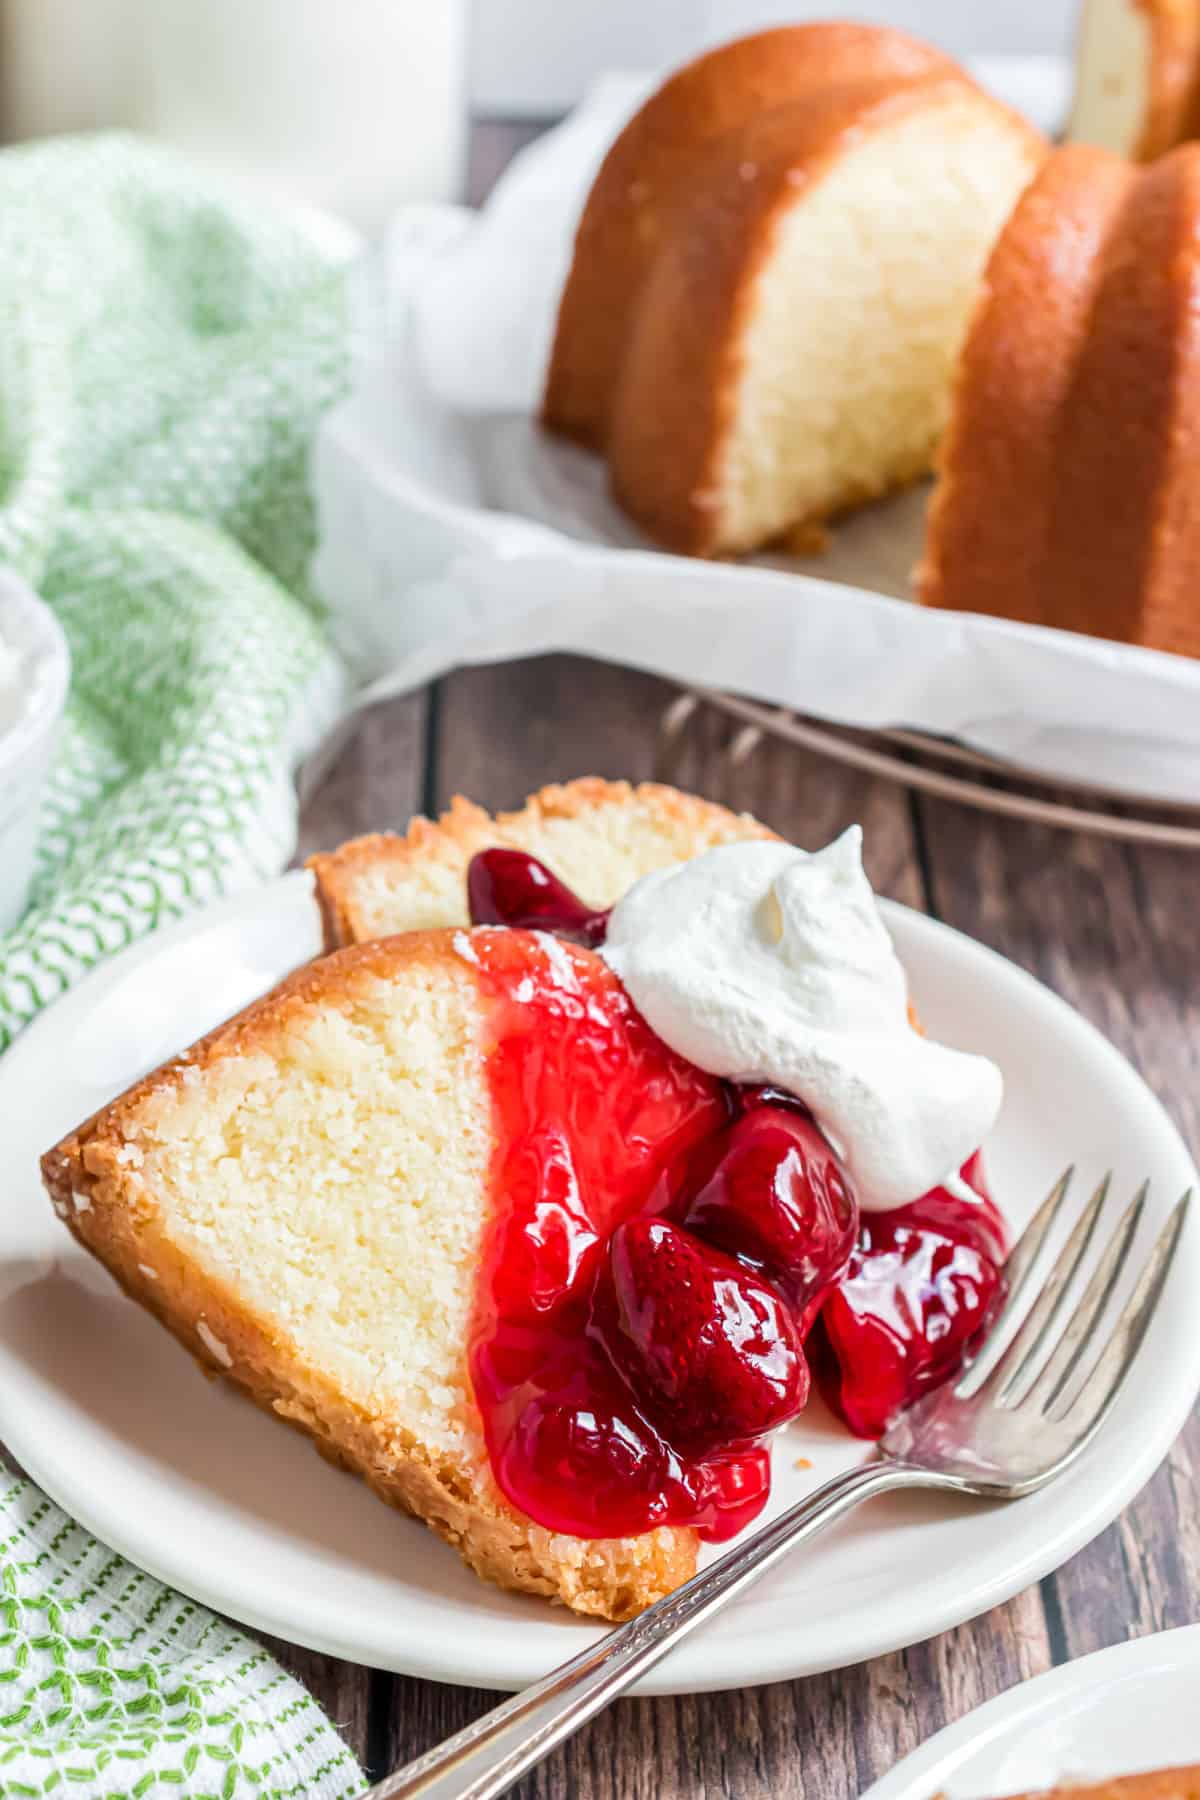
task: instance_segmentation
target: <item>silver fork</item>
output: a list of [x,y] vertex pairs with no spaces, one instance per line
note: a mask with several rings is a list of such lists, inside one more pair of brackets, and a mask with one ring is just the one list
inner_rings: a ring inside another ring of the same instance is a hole
[[493,1800],[785,1556],[868,1498],[897,1489],[930,1488],[992,1500],[1018,1499],[1048,1484],[1071,1465],[1101,1427],[1135,1359],[1170,1271],[1188,1209],[1190,1192],[1176,1204],[1099,1354],[1090,1355],[1130,1254],[1148,1191],[1144,1183],[1113,1230],[1077,1303],[1070,1303],[1097,1232],[1110,1184],[1107,1176],[1086,1204],[1043,1282],[1036,1282],[1046,1246],[1066,1203],[1073,1171],[1066,1170],[1007,1259],[1007,1302],[957,1381],[915,1402],[889,1429],[872,1461],[844,1472],[740,1543],[673,1593],[368,1791],[367,1800]]

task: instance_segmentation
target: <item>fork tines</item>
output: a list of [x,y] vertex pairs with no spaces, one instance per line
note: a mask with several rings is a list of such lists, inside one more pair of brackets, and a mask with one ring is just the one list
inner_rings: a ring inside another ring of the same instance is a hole
[[1078,1301],[1072,1302],[1076,1284],[1094,1243],[1111,1186],[1111,1172],[1103,1178],[1081,1212],[1043,1282],[1035,1281],[1043,1251],[1065,1211],[1074,1171],[1069,1167],[1060,1177],[1010,1255],[1005,1270],[1008,1293],[1005,1304],[957,1387],[962,1398],[983,1394],[995,1407],[1033,1411],[1055,1424],[1069,1419],[1079,1434],[1096,1429],[1116,1397],[1141,1344],[1174,1258],[1191,1199],[1190,1189],[1172,1209],[1131,1293],[1101,1349],[1089,1359],[1111,1302],[1121,1282],[1146,1205],[1149,1183],[1142,1183],[1111,1232]]

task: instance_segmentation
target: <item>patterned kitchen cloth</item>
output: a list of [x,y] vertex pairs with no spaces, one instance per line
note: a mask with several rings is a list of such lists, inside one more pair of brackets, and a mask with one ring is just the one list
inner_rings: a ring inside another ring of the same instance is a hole
[[0,1791],[5,1798],[75,1794],[83,1800],[326,1800],[352,1800],[365,1786],[361,1771],[311,1696],[260,1647],[210,1612],[172,1592],[92,1538],[29,1483],[0,1468]]
[[166,150],[121,135],[9,148],[0,155],[0,563],[12,564],[53,607],[71,644],[73,671],[68,720],[45,811],[32,904],[16,930],[0,937],[0,1046],[94,963],[187,908],[278,871],[295,845],[294,765],[330,724],[344,701],[343,678],[305,583],[316,532],[306,467],[314,423],[347,383],[349,357],[343,257],[312,229],[218,183]]
[[[32,905],[14,932],[0,936],[0,1046],[94,963],[190,906],[280,869],[295,843],[294,765],[341,709],[344,679],[305,584],[316,529],[305,469],[314,422],[343,389],[349,365],[342,257],[312,231],[226,190],[169,153],[123,136],[59,141],[0,153],[0,563],[12,564],[54,608],[69,640],[74,665],[68,719],[45,810]],[[361,1792],[364,1778],[319,1706],[258,1645],[131,1566],[0,1464],[0,1797],[78,1793],[86,1800],[292,1796],[328,1800]]]

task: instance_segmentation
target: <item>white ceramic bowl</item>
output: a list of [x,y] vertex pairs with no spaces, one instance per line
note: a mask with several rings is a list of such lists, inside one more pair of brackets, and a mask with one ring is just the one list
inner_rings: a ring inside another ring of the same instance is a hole
[[[40,803],[57,741],[68,690],[70,662],[66,639],[52,612],[14,571],[0,567],[0,932],[15,925],[25,905],[33,870]],[[13,651],[18,664],[15,681],[5,679]]]

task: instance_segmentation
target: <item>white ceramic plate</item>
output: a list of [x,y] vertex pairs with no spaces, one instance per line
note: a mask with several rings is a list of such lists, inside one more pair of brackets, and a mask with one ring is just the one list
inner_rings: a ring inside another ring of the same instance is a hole
[[1200,1680],[1200,1626],[1191,1626],[1125,1643],[1065,1665],[1011,1689],[929,1740],[868,1791],[862,1800],[930,1800],[943,1792],[952,1800],[983,1800],[1044,1789],[1060,1782],[1099,1781],[1119,1775],[1200,1762],[1200,1717],[1195,1702]]
[[[320,948],[308,877],[296,873],[150,941],[104,967],[31,1029],[0,1064],[0,1436],[61,1505],[153,1574],[252,1626],[354,1660],[459,1683],[522,1685],[589,1641],[595,1628],[532,1599],[504,1595],[482,1584],[419,1525],[396,1515],[221,1385],[200,1379],[190,1358],[68,1238],[39,1188],[37,1155],[119,1089]],[[870,1505],[743,1599],[712,1628],[653,1672],[647,1691],[695,1691],[771,1681],[847,1664],[921,1640],[1003,1601],[1062,1562],[1100,1531],[1141,1487],[1169,1448],[1200,1385],[1200,1336],[1194,1328],[1194,1296],[1200,1288],[1200,1230],[1192,1227],[1151,1339],[1117,1411],[1091,1453],[1053,1489],[1007,1508],[903,1496]],[[1086,1182],[1113,1165],[1119,1191],[1152,1177],[1149,1235],[1196,1173],[1176,1132],[1137,1074],[1091,1027],[1032,979],[955,932],[894,905],[886,910],[922,1016],[935,1036],[992,1055],[1003,1067],[1009,1092],[989,1151],[994,1190],[1018,1227],[1070,1158]],[[782,1506],[867,1452],[816,1407],[777,1441],[775,1505]]]

